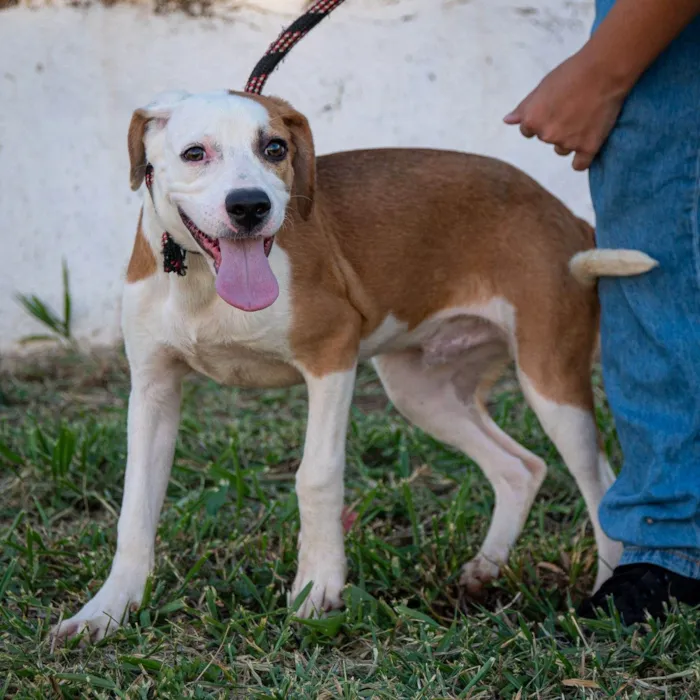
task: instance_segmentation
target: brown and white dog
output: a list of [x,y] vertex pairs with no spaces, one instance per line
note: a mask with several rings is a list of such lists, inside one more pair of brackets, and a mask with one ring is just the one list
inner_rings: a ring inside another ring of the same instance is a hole
[[[483,407],[488,390],[508,362],[514,360],[522,390],[579,485],[591,516],[599,552],[598,587],[617,563],[620,548],[601,531],[597,515],[599,502],[614,478],[600,444],[594,418],[590,371],[598,335],[599,308],[595,280],[598,275],[638,275],[656,262],[635,251],[594,251],[594,230],[521,171],[495,159],[453,152],[415,149],[366,150],[316,157],[307,120],[282,100],[221,91],[199,95],[168,93],[134,114],[129,131],[132,188],[141,186],[148,161],[154,167],[128,268],[123,301],[123,328],[132,381],[128,418],[128,456],[116,555],[107,582],[80,612],[54,629],[57,640],[86,631],[94,641],[117,628],[130,607],[138,606],[154,562],[154,538],[172,463],[180,412],[181,380],[193,369],[227,386],[282,387],[305,381],[310,396],[306,442],[296,481],[301,522],[298,569],[291,596],[314,584],[299,614],[306,615],[340,606],[346,571],[342,522],[346,428],[358,362],[371,358],[391,401],[412,423],[478,462],[495,490],[495,511],[480,553],[463,567],[462,583],[473,592],[497,576],[522,528],[546,471],[546,464],[500,430]],[[165,231],[186,252],[186,275],[165,273],[161,242]]]

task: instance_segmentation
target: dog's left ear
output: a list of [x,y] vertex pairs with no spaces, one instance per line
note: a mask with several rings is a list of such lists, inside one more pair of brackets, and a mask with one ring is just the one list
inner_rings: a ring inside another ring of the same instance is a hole
[[294,109],[284,100],[274,97],[264,97],[276,105],[278,114],[291,134],[294,148],[294,154],[292,164],[294,172],[294,179],[292,189],[292,195],[297,209],[304,220],[308,220],[312,211],[316,185],[316,174],[315,151],[312,133],[308,121],[304,115]]
[[130,161],[130,182],[132,190],[137,190],[143,182],[146,165],[146,154],[145,141],[146,129],[153,120],[162,127],[166,123],[176,105],[190,95],[182,91],[173,91],[160,94],[148,106],[134,110],[128,132],[128,150]]
[[293,110],[285,119],[285,123],[292,134],[295,150],[293,161],[294,179],[292,194],[296,196],[298,211],[304,220],[308,220],[312,212],[316,186],[316,172],[315,151],[312,133],[307,118],[300,113]]

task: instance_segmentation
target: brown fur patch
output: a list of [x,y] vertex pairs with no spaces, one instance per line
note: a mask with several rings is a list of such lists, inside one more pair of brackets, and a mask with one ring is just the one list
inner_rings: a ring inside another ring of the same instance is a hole
[[130,164],[130,185],[132,190],[136,191],[140,186],[144,179],[146,166],[146,157],[144,140],[145,130],[150,119],[144,110],[139,109],[133,112],[128,131],[127,142]]
[[145,236],[142,229],[143,208],[140,213],[135,240],[128,266],[125,280],[129,283],[134,283],[149,277],[155,273],[157,269],[157,261],[152,249]]
[[[384,149],[335,154],[318,158],[316,205],[311,220],[284,227],[277,239],[291,259],[293,309],[292,348],[298,359],[316,375],[348,368],[355,360],[361,339],[372,333],[389,314],[413,328],[443,309],[479,303],[498,295],[511,303],[517,314],[518,363],[545,396],[557,401],[590,407],[590,364],[598,326],[598,303],[595,291],[581,287],[570,275],[567,263],[575,253],[593,246],[591,229],[526,174],[502,162],[478,156],[430,150]],[[358,333],[344,336],[345,345],[322,343],[343,327],[358,328]]]

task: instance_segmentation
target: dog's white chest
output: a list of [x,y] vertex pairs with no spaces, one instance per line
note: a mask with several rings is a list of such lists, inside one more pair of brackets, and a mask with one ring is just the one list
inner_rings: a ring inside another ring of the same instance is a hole
[[302,381],[301,375],[291,364],[292,357],[289,340],[291,317],[289,289],[289,266],[285,252],[275,246],[271,255],[271,263],[280,288],[279,298],[268,308],[253,312],[242,311],[227,304],[216,295],[211,274],[201,260],[194,258],[184,279],[166,278],[157,287],[128,285],[125,301],[124,331],[130,346],[138,351],[140,346],[156,343],[168,348],[195,370],[224,385],[252,387],[271,387],[288,386]]
[[290,385],[301,380],[300,374],[290,365],[288,314],[276,307],[279,300],[268,309],[251,313],[239,311],[216,298],[205,313],[185,313],[181,327],[171,325],[169,333],[178,352],[192,368],[222,384],[253,387],[269,387]]

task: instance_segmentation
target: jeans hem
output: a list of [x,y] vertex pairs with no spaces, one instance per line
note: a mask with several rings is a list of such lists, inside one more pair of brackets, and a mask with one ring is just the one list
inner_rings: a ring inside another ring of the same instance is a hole
[[656,565],[686,577],[700,580],[700,550],[693,550],[644,548],[633,546],[625,546],[619,565],[647,563]]

